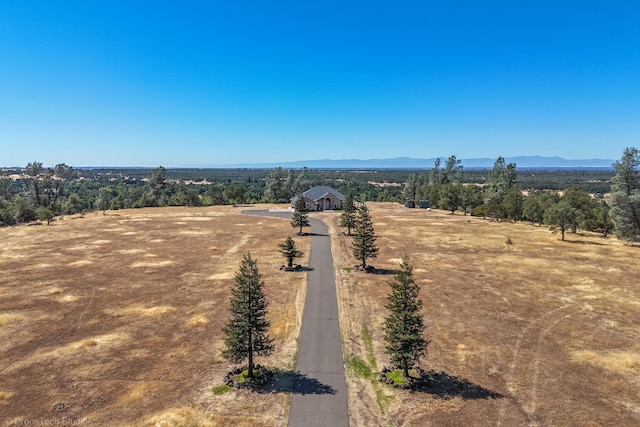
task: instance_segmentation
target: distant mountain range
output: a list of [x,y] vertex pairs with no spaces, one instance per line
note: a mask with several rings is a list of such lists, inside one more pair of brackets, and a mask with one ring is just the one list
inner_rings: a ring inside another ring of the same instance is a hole
[[[294,161],[290,162],[224,165],[223,168],[238,168],[271,169],[279,166],[289,169],[294,169],[306,167],[313,169],[432,169],[437,158],[422,159],[405,157],[397,157],[386,159],[370,159],[366,160],[352,159],[330,160],[332,159]],[[607,159],[567,159],[559,157],[527,156],[504,158],[507,163],[514,162],[518,169],[611,169],[615,160]],[[492,168],[496,159],[486,158],[473,158],[469,159],[462,159],[462,165],[468,169],[477,169]],[[442,166],[448,158],[441,158]]]

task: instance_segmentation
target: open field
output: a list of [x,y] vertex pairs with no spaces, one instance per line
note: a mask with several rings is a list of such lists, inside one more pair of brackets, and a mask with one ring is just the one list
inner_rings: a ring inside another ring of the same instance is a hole
[[[92,213],[83,218],[70,216],[49,225],[0,228],[0,422],[27,420],[90,421],[95,425],[286,425],[290,395],[285,392],[256,394],[244,391],[213,395],[211,388],[218,385],[229,364],[221,359],[221,327],[226,319],[229,290],[242,255],[250,249],[264,276],[277,352],[266,363],[286,371],[293,367],[305,288],[306,273],[283,274],[276,269],[284,261],[275,246],[293,232],[287,220],[242,215],[238,208],[159,208]],[[566,243],[543,228],[522,224],[497,223],[445,212],[403,209],[399,204],[369,203],[381,253],[371,264],[392,271],[404,253],[409,254],[417,282],[421,284],[429,353],[420,366],[440,372],[437,391],[405,393],[375,382],[376,372],[389,361],[384,354],[381,327],[391,274],[371,275],[353,272],[349,237],[339,235],[337,213],[312,214],[330,223],[349,389],[351,426],[396,425],[436,426],[483,425],[571,426],[640,425],[640,292],[638,288],[639,248],[623,246],[614,239],[568,234]],[[308,261],[310,238],[296,238],[297,243]]]
[[[277,270],[284,261],[276,246],[293,232],[288,221],[244,215],[231,207],[209,208],[161,208],[113,211],[57,220],[51,225],[0,228],[0,423],[45,420],[49,422],[106,425],[286,425],[290,396],[285,392],[256,395],[243,391],[214,396],[211,392],[231,365],[221,358],[222,338],[221,328],[227,318],[229,290],[242,256],[248,251],[256,258],[264,280],[276,349],[267,364],[284,370],[293,369],[307,273],[283,273]],[[308,260],[310,238],[296,238],[299,248],[306,253],[303,263]]]
[[614,239],[568,234],[566,243],[544,228],[523,224],[500,223],[443,212],[403,208],[397,204],[369,203],[380,250],[378,258],[370,263],[381,269],[396,269],[402,255],[407,253],[414,267],[415,281],[421,285],[427,337],[432,341],[420,367],[442,373],[436,377],[439,390],[413,393],[397,390],[372,380],[388,360],[383,351],[382,325],[391,274],[373,275],[349,271],[355,262],[351,254],[350,237],[339,235],[337,214],[321,214],[332,226],[334,260],[337,266],[337,279],[352,425],[477,426],[631,426],[640,424],[640,248],[624,246]]

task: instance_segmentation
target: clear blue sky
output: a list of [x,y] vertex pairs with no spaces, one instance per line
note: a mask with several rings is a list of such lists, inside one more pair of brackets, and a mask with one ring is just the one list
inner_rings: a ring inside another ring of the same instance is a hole
[[640,146],[640,1],[453,0],[427,1],[183,1],[177,2],[1,0],[0,13],[0,165],[22,165],[35,160],[50,166],[62,162],[72,165],[131,165],[154,166],[215,165],[317,159],[456,156],[460,158],[535,155],[575,158],[620,158],[626,146]]

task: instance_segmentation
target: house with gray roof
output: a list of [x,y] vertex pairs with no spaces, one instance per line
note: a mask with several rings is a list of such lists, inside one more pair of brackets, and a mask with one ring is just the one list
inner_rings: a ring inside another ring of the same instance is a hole
[[[320,211],[327,210],[342,209],[342,206],[345,200],[345,196],[343,194],[329,186],[316,186],[302,193],[302,197],[304,197],[308,211]],[[290,200],[293,207],[299,196],[295,196]]]

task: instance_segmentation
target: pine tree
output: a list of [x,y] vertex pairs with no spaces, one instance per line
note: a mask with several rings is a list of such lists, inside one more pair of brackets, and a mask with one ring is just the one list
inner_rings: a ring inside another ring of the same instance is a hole
[[614,231],[617,237],[626,241],[640,241],[640,172],[638,168],[640,165],[640,151],[635,148],[625,148],[622,160],[614,162],[616,173],[611,182],[611,209],[609,213],[611,219],[615,227]]
[[282,203],[287,201],[287,197],[285,185],[286,185],[285,178],[285,174],[284,169],[280,166],[271,171],[266,178],[266,189],[265,194],[268,201],[272,203]]
[[361,263],[362,270],[367,267],[367,260],[376,258],[379,250],[375,243],[376,239],[372,222],[367,206],[363,206],[358,209],[358,213],[355,228],[355,232],[353,240],[353,254]]
[[269,356],[273,350],[272,339],[268,336],[269,322],[266,318],[267,308],[267,302],[263,290],[264,284],[261,280],[261,275],[258,269],[256,260],[246,253],[240,265],[240,269],[235,276],[235,286],[232,290],[232,295],[230,301],[230,312],[232,317],[227,324],[223,327],[223,331],[226,335],[225,342],[226,348],[223,352],[223,356],[235,363],[239,363],[248,357],[248,377],[253,377],[254,361],[254,355]]
[[285,242],[279,245],[280,251],[287,260],[288,266],[290,268],[292,268],[294,259],[302,256],[304,253],[296,249],[295,242],[290,235],[285,241]]
[[298,235],[302,235],[302,228],[310,226],[307,207],[306,202],[303,195],[299,195],[297,199],[294,206],[294,211],[291,223],[292,227],[296,228],[299,227]]
[[341,227],[346,227],[348,231],[348,235],[351,236],[351,229],[355,227],[356,223],[356,212],[352,196],[348,194],[345,199],[343,207],[343,212],[340,218],[340,223]]
[[403,377],[408,377],[408,371],[422,356],[426,355],[428,342],[423,336],[425,328],[420,311],[422,307],[422,301],[418,299],[419,288],[413,278],[412,267],[409,263],[406,254],[402,260],[400,266],[394,277],[394,281],[390,283],[391,289],[386,307],[390,312],[384,323],[384,337],[386,344],[385,351],[391,358],[392,363],[403,370]]

